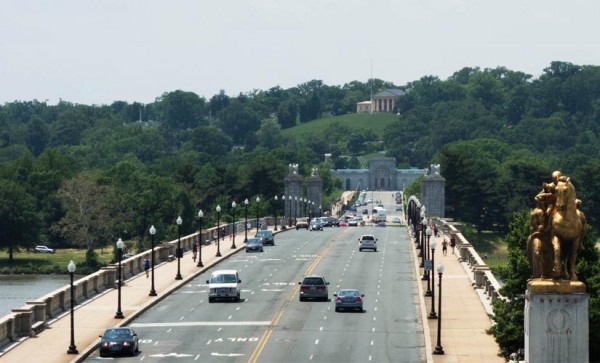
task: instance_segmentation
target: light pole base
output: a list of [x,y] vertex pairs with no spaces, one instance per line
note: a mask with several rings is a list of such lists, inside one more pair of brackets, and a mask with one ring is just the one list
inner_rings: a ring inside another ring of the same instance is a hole
[[157,296],[157,294],[155,290],[151,290],[149,294],[149,296]]
[[68,349],[67,354],[77,354],[79,353],[75,345],[70,345]]
[[234,244],[232,244],[231,249],[235,249],[238,247]]
[[432,295],[432,291],[431,290],[427,290],[426,292],[425,290],[424,296],[428,297]]
[[197,265],[197,267],[204,267],[203,263],[200,261],[199,261]]
[[222,256],[220,252],[217,252],[216,257],[221,257]]
[[182,280],[182,275],[181,274],[177,274],[175,278],[177,280]]
[[115,314],[114,318],[117,319],[123,319],[124,317],[123,313],[120,311],[119,311]]
[[440,346],[436,346],[434,351],[433,352],[434,355],[443,355],[445,354],[443,349],[444,348]]
[[430,312],[428,316],[428,319],[436,319],[438,318],[436,313],[434,312]]

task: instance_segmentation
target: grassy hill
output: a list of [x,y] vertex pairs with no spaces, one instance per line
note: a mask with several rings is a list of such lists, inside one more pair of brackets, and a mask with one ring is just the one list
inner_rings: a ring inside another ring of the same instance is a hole
[[368,114],[362,113],[360,114],[350,114],[338,116],[330,116],[314,120],[309,122],[296,125],[297,126],[281,131],[285,135],[292,135],[297,136],[319,134],[323,133],[326,128],[331,125],[338,124],[344,125],[356,129],[369,129],[373,131],[381,138],[383,137],[385,127],[398,119],[398,115],[391,113],[382,113]]

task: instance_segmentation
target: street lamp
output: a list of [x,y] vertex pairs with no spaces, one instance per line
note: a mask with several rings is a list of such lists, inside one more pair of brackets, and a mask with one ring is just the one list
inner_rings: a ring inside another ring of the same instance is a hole
[[439,284],[438,313],[438,317],[437,340],[437,344],[432,354],[439,355],[443,355],[444,353],[443,347],[441,345],[441,330],[442,310],[441,306],[442,302],[442,275],[444,271],[444,265],[440,263],[437,267],[437,271],[439,276]]
[[[427,250],[428,248],[426,238],[425,229],[426,231],[426,226],[428,222],[426,217],[424,217],[424,213],[420,214],[423,216],[421,222],[421,250],[422,254],[421,267],[424,267],[424,262],[427,258],[428,255]],[[424,271],[424,273],[422,277],[422,281],[428,279],[428,274],[427,276],[426,271]]]
[[[432,270],[431,273],[431,310],[429,314],[428,319],[437,319],[437,316],[435,310],[435,284],[434,286],[435,278],[435,272],[434,274]],[[434,259],[436,245],[436,241],[434,240],[430,242],[430,243],[432,262],[431,266],[433,267],[435,262]],[[431,234],[429,232],[428,234],[428,239],[430,235]],[[428,227],[428,233],[430,230]],[[429,279],[428,282],[429,284]]]
[[[431,268],[432,270],[434,265],[432,260],[432,264],[430,265],[430,269],[428,269],[424,271],[424,276],[426,276],[427,280],[427,291],[425,292],[425,296],[429,296],[432,295],[433,284],[430,285],[430,270]],[[429,245],[433,252],[434,247],[431,247],[430,242],[430,238],[432,234],[432,230],[431,229],[428,225],[425,231],[426,237],[426,246]],[[429,261],[429,253],[427,249],[427,261]],[[433,272],[431,272],[431,275],[433,275]],[[433,242],[435,245],[435,240]]]
[[216,257],[220,257],[222,256],[220,252],[220,215],[221,209],[220,205],[217,205],[216,209],[217,213],[217,244],[218,248],[217,250]]
[[237,248],[235,244],[236,227],[235,211],[236,205],[235,201],[233,201],[231,205],[232,209],[233,228],[232,237],[232,244],[231,249],[235,249]]
[[322,207],[320,204],[319,206],[319,219],[321,216],[322,211]]
[[122,250],[124,246],[124,243],[120,237],[116,243],[116,246],[118,250],[118,307],[115,316],[116,319],[121,319],[125,318],[121,310],[121,288],[122,282],[121,284],[122,276],[121,264],[122,256]]
[[177,273],[175,279],[177,280],[181,280],[182,278],[181,272],[180,269],[180,260],[183,255],[183,252],[181,248],[180,241],[180,237],[181,233],[180,232],[180,228],[182,223],[182,219],[179,215],[176,221],[176,222],[178,226],[178,241],[176,254],[177,258]]
[[202,219],[204,215],[202,210],[199,210],[198,214],[199,220],[199,233],[198,242],[199,240],[198,247],[198,260],[197,267],[204,267],[204,266],[202,262]]
[[288,196],[289,204],[289,226],[291,229],[292,225],[292,195]]
[[297,210],[298,198],[296,195],[294,198],[294,223],[296,226],[297,222]]
[[256,202],[256,231],[258,234],[259,228],[259,207],[260,199],[257,195]]
[[276,204],[278,200],[278,196],[276,195],[274,198],[275,202],[274,206],[275,214],[274,229],[275,231],[279,230],[277,228],[277,206]]
[[247,198],[244,200],[245,212],[245,225],[244,223],[245,236],[244,243],[248,242],[247,241],[247,232],[248,226],[247,228],[248,220],[248,206],[249,202]]
[[74,302],[75,304],[74,293],[73,278],[76,267],[75,263],[71,260],[68,265],[67,268],[70,275],[71,299],[71,338],[70,345],[67,352],[69,354],[79,354],[74,340]]
[[157,296],[157,294],[155,290],[154,279],[154,267],[155,263],[154,261],[155,257],[154,250],[154,236],[156,232],[156,228],[152,225],[149,230],[149,231],[151,235],[151,253],[152,251],[151,258],[151,289],[149,295],[150,296]]

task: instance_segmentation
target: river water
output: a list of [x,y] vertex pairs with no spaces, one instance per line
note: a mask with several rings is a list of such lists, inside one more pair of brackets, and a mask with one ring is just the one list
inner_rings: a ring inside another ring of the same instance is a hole
[[[39,298],[53,291],[70,284],[70,280],[69,275],[0,275],[0,318],[10,313],[12,309],[22,307],[27,301],[31,301]],[[75,276],[75,280],[81,277]]]

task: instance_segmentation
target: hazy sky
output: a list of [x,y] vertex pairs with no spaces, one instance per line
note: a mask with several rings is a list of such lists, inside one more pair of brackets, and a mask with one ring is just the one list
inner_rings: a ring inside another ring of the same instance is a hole
[[441,0],[188,0],[139,1],[117,0],[0,0],[0,104],[17,100],[28,101],[35,99],[55,104],[59,99],[80,104],[109,104],[116,100],[149,103],[165,92],[180,89],[194,92],[208,99],[222,89],[231,96],[257,89],[265,90],[278,85],[285,89],[317,78],[329,85],[340,85],[355,80],[366,82],[372,76],[401,85],[429,74],[445,79],[465,66],[487,68],[501,66],[538,76],[554,60],[571,62],[579,65],[600,64],[600,1],[513,0],[491,1]]

